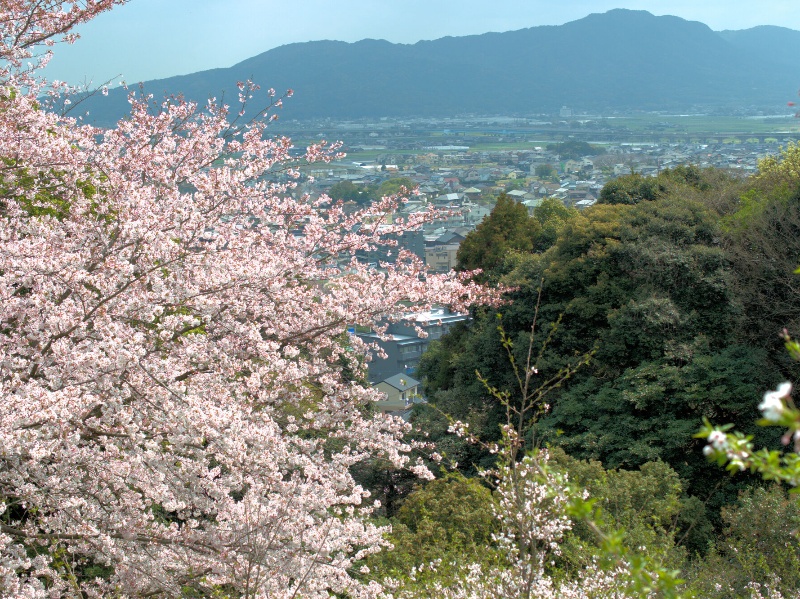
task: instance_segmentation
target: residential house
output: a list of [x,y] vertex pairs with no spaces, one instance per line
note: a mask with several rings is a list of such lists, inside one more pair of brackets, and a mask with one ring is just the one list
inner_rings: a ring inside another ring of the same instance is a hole
[[535,198],[531,199],[526,199],[521,202],[527,209],[529,215],[533,216],[535,209],[540,206],[544,202],[543,198]]
[[450,229],[430,242],[426,241],[425,259],[426,265],[431,271],[438,273],[445,273],[455,268],[457,260],[457,252],[461,242],[464,240],[465,236],[451,230]]
[[542,198],[550,197],[555,195],[560,189],[560,185],[553,183],[542,183],[535,192],[536,196]]
[[[413,375],[421,357],[431,341],[438,339],[457,323],[469,320],[469,315],[454,313],[442,308],[424,312],[402,315],[396,321],[388,323],[385,333],[379,334],[375,332],[363,333],[356,333],[360,339],[367,343],[376,344],[386,355],[386,359],[375,355],[368,364],[368,376],[370,381],[381,381],[396,374]],[[418,336],[417,327],[428,336],[424,337]]]
[[376,402],[376,408],[383,413],[391,413],[403,417],[405,412],[410,410],[414,403],[418,403],[421,399],[420,386],[420,382],[406,374],[397,374],[380,381],[372,386],[386,395],[385,399]]
[[436,206],[459,206],[462,204],[464,197],[464,193],[448,193],[439,196],[433,200]]
[[481,189],[474,187],[470,187],[465,189],[464,189],[462,193],[466,194],[467,197],[472,198],[476,198],[480,196],[483,192]]
[[587,189],[570,189],[567,193],[566,197],[564,200],[564,204],[569,207],[575,207],[579,209],[583,209],[596,203],[597,199]]

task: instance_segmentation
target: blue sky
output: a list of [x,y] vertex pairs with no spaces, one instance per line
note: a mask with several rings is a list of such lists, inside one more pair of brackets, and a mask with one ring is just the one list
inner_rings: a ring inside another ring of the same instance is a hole
[[401,43],[411,43],[424,39],[512,30],[541,25],[556,25],[615,8],[643,9],[658,15],[668,14],[705,23],[715,30],[748,28],[758,25],[777,25],[800,30],[800,2],[795,0],[444,0],[131,0],[128,4],[103,15],[80,29],[82,38],[72,47],[58,46],[47,77],[75,83],[92,82],[96,85],[122,76],[128,83],[228,66],[282,44],[324,39],[355,41],[366,38],[378,38]]

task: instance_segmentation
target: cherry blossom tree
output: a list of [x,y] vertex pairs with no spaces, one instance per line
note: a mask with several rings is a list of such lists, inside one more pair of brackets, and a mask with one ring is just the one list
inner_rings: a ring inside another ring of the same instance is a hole
[[[167,596],[318,597],[339,593],[354,597],[376,596],[380,586],[358,582],[352,571],[353,562],[382,548],[382,530],[365,520],[374,504],[350,476],[350,467],[378,454],[398,466],[425,469],[409,462],[404,423],[369,409],[377,394],[364,382],[366,346],[346,333],[347,325],[371,325],[404,311],[443,303],[458,309],[494,296],[454,275],[430,276],[413,256],[404,254],[377,272],[349,259],[356,250],[382,244],[386,235],[419,225],[430,214],[381,230],[370,215],[393,212],[399,199],[388,197],[351,216],[325,197],[313,198],[297,193],[298,167],[289,154],[291,140],[266,136],[267,118],[244,121],[241,113],[212,100],[203,106],[174,97],[153,109],[151,98],[131,96],[131,114],[111,130],[96,129],[47,109],[43,97],[60,95],[64,86],[44,84],[36,72],[50,57],[39,49],[71,35],[70,29],[123,0],[1,0],[0,5],[0,329],[0,595],[31,597]],[[307,148],[305,161],[331,160],[337,148],[323,143]],[[258,88],[243,82],[239,99],[243,108]]]
[[[486,443],[470,431],[469,424],[451,419],[450,432],[482,446],[497,457],[495,468],[481,472],[495,492],[491,507],[498,527],[482,561],[437,559],[414,568],[405,579],[387,578],[383,584],[400,599],[421,599],[431,597],[450,599],[491,599],[498,597],[521,599],[623,599],[648,598],[681,599],[679,574],[665,567],[656,556],[648,556],[646,547],[632,548],[626,543],[624,531],[605,524],[602,510],[586,492],[569,480],[568,474],[551,462],[550,451],[537,446],[536,431],[530,424],[548,410],[547,397],[592,358],[592,353],[574,357],[571,363],[548,379],[541,378],[537,364],[551,338],[547,337],[539,351],[533,351],[538,315],[537,305],[524,364],[516,360],[513,341],[499,325],[498,332],[516,379],[515,390],[494,388],[479,372],[475,374],[488,393],[505,408],[506,421],[501,427],[499,442]],[[567,534],[578,521],[596,537],[597,547],[584,547],[579,562],[560,572],[555,560],[562,558],[561,546]],[[556,324],[550,326],[550,336],[558,329]]]

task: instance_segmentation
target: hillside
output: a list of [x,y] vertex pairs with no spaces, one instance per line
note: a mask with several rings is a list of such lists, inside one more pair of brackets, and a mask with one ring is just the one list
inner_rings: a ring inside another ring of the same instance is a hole
[[[558,26],[543,26],[502,33],[446,38],[407,45],[369,39],[354,43],[323,41],[292,44],[275,48],[231,67],[143,83],[144,89],[157,97],[179,93],[201,102],[210,96],[236,99],[236,81],[250,79],[277,90],[294,89],[296,94],[283,111],[282,118],[413,116],[442,116],[467,113],[484,114],[526,114],[555,112],[563,105],[587,111],[670,110],[730,110],[745,107],[778,107],[794,95],[797,82],[791,60],[800,44],[800,33],[779,28],[759,28],[738,32],[714,32],[704,24],[667,16],[657,17],[647,12],[617,9]],[[85,104],[96,123],[109,124],[127,112],[126,91],[118,88],[105,97],[90,98]]]
[[750,57],[766,64],[780,64],[790,67],[795,68],[797,64],[797,57],[800,53],[800,32],[786,28],[773,26],[760,26],[745,30],[735,31],[726,30],[718,33],[722,38],[748,53]]

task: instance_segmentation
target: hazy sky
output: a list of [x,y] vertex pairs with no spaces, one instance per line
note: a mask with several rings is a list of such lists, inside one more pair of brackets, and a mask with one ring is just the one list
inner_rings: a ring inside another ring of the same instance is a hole
[[748,28],[758,25],[777,25],[800,30],[800,2],[795,0],[401,0],[131,0],[128,4],[103,15],[81,29],[82,38],[72,47],[59,46],[48,73],[49,78],[65,80],[75,84],[90,80],[96,84],[121,76],[129,83],[227,66],[283,44],[324,39],[355,41],[366,38],[386,39],[392,42],[411,43],[424,39],[512,30],[541,25],[558,25],[613,8],[643,9],[658,15],[668,14],[705,23],[715,30]]

